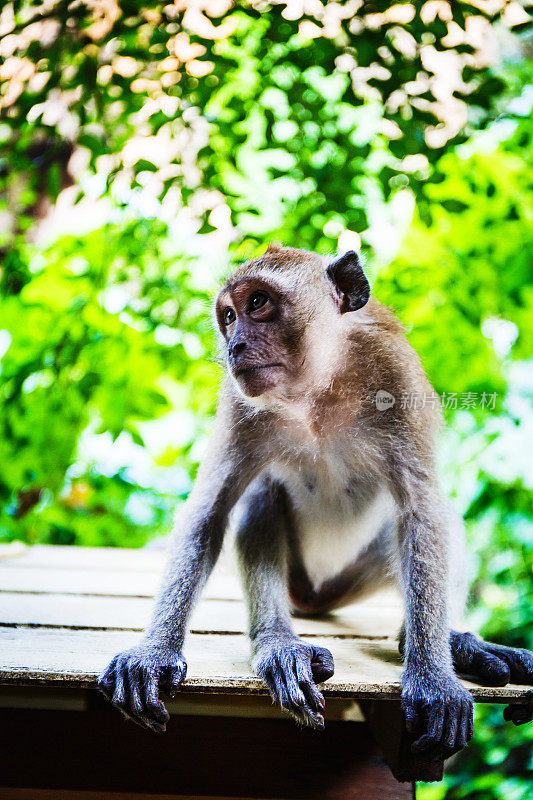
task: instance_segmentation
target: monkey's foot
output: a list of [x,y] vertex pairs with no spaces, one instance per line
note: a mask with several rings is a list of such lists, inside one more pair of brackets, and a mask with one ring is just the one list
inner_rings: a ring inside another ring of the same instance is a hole
[[[527,650],[507,647],[484,641],[471,633],[463,633],[452,631],[450,637],[450,641],[454,666],[457,672],[474,677],[481,682],[496,686],[503,686],[510,682],[529,685],[533,685],[533,654]],[[530,691],[523,703],[510,705],[504,711],[504,718],[513,722],[517,725],[533,720],[533,691]]]
[[172,697],[186,676],[187,665],[183,657],[171,649],[147,645],[141,645],[115,656],[98,680],[98,686],[105,695],[122,713],[126,717],[144,727],[159,733],[165,732],[169,715],[159,696],[160,683]]
[[533,721],[533,690],[529,690],[522,702],[516,704],[512,704],[506,707],[503,712],[503,716],[506,721],[512,721],[516,726]]
[[274,700],[290,713],[295,720],[302,724],[317,728],[324,728],[324,719],[323,714],[325,706],[323,696],[315,684],[324,681],[334,674],[333,656],[326,648],[314,646],[298,639],[287,642],[270,643],[258,649],[254,662],[254,668],[267,686]]

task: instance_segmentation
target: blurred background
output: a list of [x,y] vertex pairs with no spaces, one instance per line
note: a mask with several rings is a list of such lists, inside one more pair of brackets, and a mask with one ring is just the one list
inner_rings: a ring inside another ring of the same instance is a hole
[[[471,548],[472,624],[490,640],[532,648],[531,601],[533,554],[533,408],[533,302],[532,41],[526,4],[501,0],[408,3],[302,0],[279,2],[88,0],[2,3],[0,18],[0,541],[139,547],[168,532],[175,507],[186,497],[205,443],[220,378],[209,305],[220,280],[236,262],[260,254],[270,240],[327,253],[361,248],[376,296],[399,314],[443,404],[447,423],[441,446],[443,485],[467,520]],[[479,706],[475,742],[449,766],[445,783],[422,788],[421,798],[530,798],[533,731],[502,724],[501,707]]]

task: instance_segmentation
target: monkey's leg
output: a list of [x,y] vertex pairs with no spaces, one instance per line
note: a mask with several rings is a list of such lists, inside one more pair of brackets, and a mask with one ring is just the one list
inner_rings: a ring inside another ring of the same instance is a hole
[[127,651],[117,654],[99,678],[98,685],[101,690],[123,715],[144,727],[160,733],[165,731],[169,715],[160,697],[162,688],[172,697],[179,688],[186,675],[187,665],[182,653],[182,648],[187,620],[197,594],[204,583],[219,553],[222,535],[208,537],[204,535],[205,526],[200,527],[192,526],[173,537],[171,555],[154,610],[152,621],[140,643]]
[[401,571],[401,583],[405,600],[405,668],[402,680],[402,704],[408,731],[418,735],[412,746],[413,752],[424,753],[427,760],[443,760],[464,747],[473,736],[473,699],[454,674],[450,644],[448,600],[448,555],[446,521],[446,512],[433,480],[416,467],[416,457],[412,456],[412,468],[400,460],[392,474],[392,483],[398,504],[398,552]]
[[[525,649],[506,647],[484,641],[479,637],[469,632],[463,632],[452,629],[450,633],[450,645],[454,669],[457,673],[474,679],[483,684],[498,686],[503,686],[511,682],[533,685],[533,654]],[[465,533],[463,520],[451,509],[449,519],[449,559],[450,567],[448,579],[449,612],[451,620],[457,624],[462,622],[467,591]],[[533,720],[533,689],[522,703],[509,705],[504,711],[504,718],[518,725]],[[405,626],[400,634],[400,652],[404,655],[405,643]]]
[[289,712],[298,722],[318,728],[324,725],[324,699],[316,684],[332,676],[334,671],[333,659],[329,650],[309,644],[298,637],[292,629],[287,592],[286,561],[286,534],[289,521],[286,512],[287,499],[283,487],[265,480],[259,488],[247,498],[248,502],[238,529],[236,541],[246,597],[248,602],[254,669],[266,684],[274,700]]
[[99,678],[98,686],[113,704],[127,717],[141,725],[157,732],[165,731],[169,716],[160,696],[160,691],[165,690],[172,696],[178,689],[185,677],[187,667],[182,651],[187,623],[194,604],[213,567],[220,552],[229,512],[253,476],[246,469],[245,464],[236,476],[232,467],[234,455],[225,441],[219,438],[213,440],[188,500],[180,510],[179,525],[175,529],[169,559],[150,622],[139,644],[115,656]]

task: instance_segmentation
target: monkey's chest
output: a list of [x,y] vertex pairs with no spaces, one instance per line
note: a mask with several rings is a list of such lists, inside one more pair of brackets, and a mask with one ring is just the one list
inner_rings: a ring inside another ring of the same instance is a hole
[[336,578],[344,570],[356,561],[360,554],[393,519],[394,507],[391,495],[378,484],[358,483],[348,479],[342,468],[336,468],[334,464],[332,470],[315,469],[299,470],[286,485],[291,500],[293,525],[291,549],[293,562],[297,562],[315,589]]

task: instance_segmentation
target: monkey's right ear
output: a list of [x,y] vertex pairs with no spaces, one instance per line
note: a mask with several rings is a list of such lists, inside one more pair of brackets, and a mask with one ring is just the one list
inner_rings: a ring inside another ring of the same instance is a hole
[[370,285],[364,273],[358,254],[354,251],[348,251],[330,264],[325,271],[335,287],[338,298],[340,312],[343,313],[357,310],[363,307],[368,302],[370,295]]

